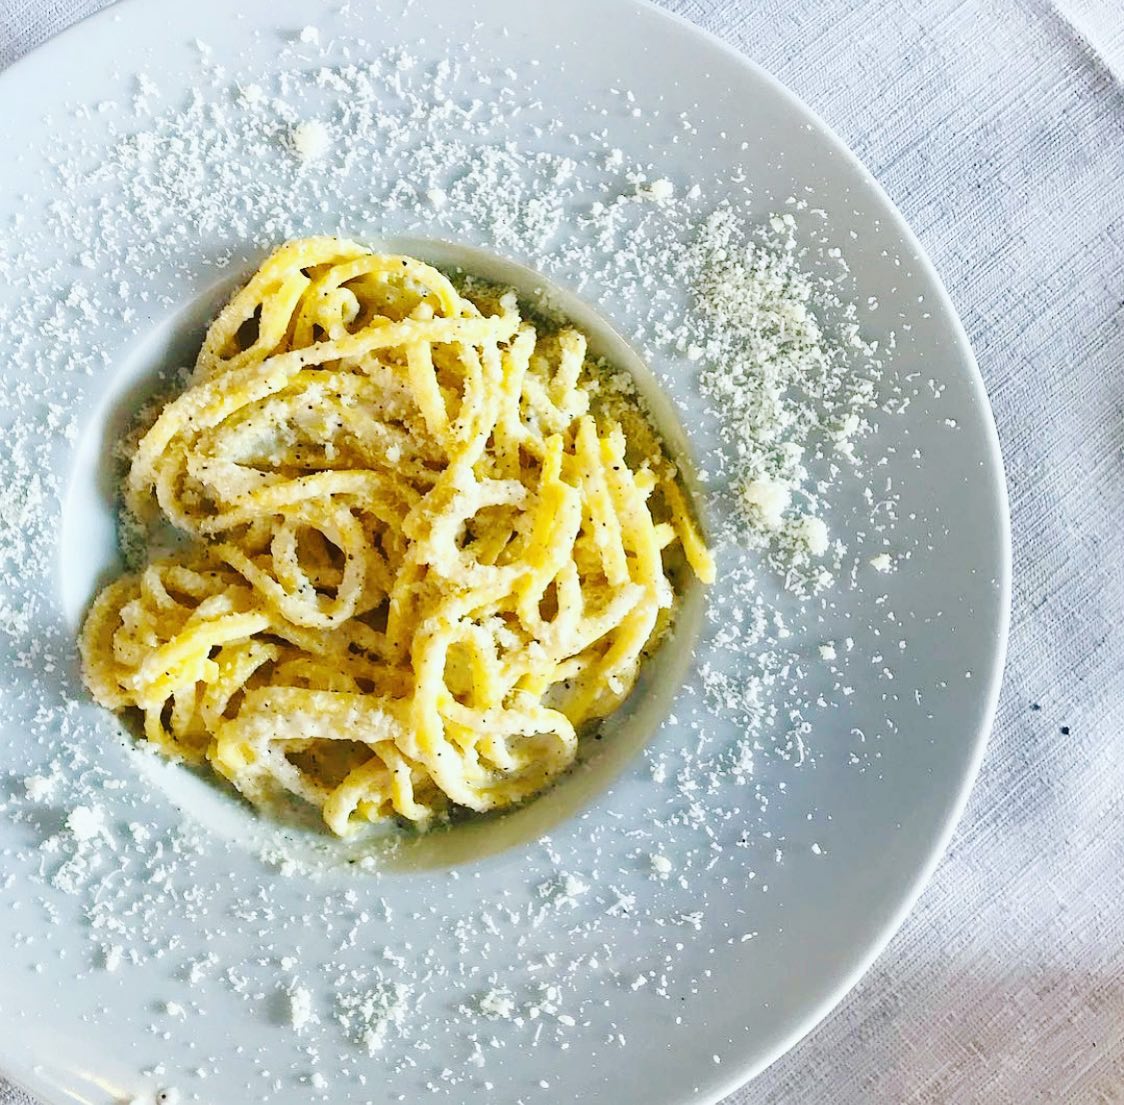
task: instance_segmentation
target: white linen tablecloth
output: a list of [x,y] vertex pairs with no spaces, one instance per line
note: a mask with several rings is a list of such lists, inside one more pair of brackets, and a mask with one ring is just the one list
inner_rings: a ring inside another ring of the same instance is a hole
[[[909,920],[861,984],[795,1049],[730,1099],[728,1105],[945,1103],[1124,1102],[1124,782],[1120,738],[1124,720],[1124,0],[664,0],[665,5],[737,46],[795,90],[843,136],[896,200],[942,273],[974,343],[998,422],[1010,482],[1015,558],[1013,630],[1004,691],[989,755],[954,844]],[[106,0],[0,0],[0,67],[103,4]],[[0,1105],[27,1105],[25,1097],[0,1080]]]

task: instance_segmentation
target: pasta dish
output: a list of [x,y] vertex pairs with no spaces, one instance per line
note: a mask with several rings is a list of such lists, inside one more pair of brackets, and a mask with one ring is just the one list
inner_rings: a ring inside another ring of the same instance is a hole
[[257,807],[272,808],[289,795],[315,805],[337,835],[388,817],[425,824],[460,807],[479,812],[516,804],[541,791],[574,762],[580,734],[627,698],[644,657],[670,624],[676,599],[674,558],[710,583],[715,569],[671,464],[634,393],[587,354],[585,337],[572,328],[527,321],[513,292],[453,283],[432,266],[334,238],[310,238],[283,245],[227,304],[209,329],[187,388],[164,406],[133,445],[123,494],[126,513],[149,535],[168,522],[183,540],[103,588],[87,615],[80,640],[84,679],[99,704],[139,718],[145,739],[173,758],[214,769]]

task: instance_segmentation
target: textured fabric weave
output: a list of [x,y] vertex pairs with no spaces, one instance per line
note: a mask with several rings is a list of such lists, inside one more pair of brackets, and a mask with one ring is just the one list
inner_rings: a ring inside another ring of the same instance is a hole
[[[1114,0],[665,0],[665,6],[716,33],[776,74],[837,130],[887,188],[933,257],[970,332],[997,416],[1011,489],[1015,558],[1014,627],[1004,692],[990,752],[953,846],[908,922],[861,983],[809,1038],[728,1101],[728,1105],[865,1105],[1124,1101],[1124,777],[1117,748],[1124,721],[1124,78],[1124,5]],[[102,4],[97,0],[0,0],[0,67]],[[24,1097],[0,1083],[0,1105],[27,1105]]]

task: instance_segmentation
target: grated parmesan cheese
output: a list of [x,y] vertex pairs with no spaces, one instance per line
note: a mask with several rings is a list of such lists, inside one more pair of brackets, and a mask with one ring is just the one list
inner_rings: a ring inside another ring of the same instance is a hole
[[[113,146],[61,138],[42,181],[56,199],[45,218],[30,215],[0,241],[0,278],[38,273],[14,309],[0,304],[0,335],[16,372],[5,398],[5,449],[0,461],[0,570],[12,585],[0,600],[0,643],[12,646],[31,713],[9,697],[0,706],[28,734],[6,806],[33,843],[5,858],[5,877],[27,885],[90,943],[86,964],[47,956],[57,924],[10,951],[41,967],[38,983],[69,990],[76,970],[163,969],[206,994],[209,1016],[257,1018],[275,996],[294,1036],[292,1053],[236,1060],[259,1077],[262,1101],[288,1078],[343,1097],[369,1099],[365,1070],[453,1097],[468,1077],[504,1092],[499,1076],[512,1049],[574,1047],[641,988],[649,1000],[674,1000],[705,987],[681,954],[684,938],[709,939],[706,916],[727,893],[749,912],[779,843],[793,865],[806,850],[772,838],[771,809],[802,764],[817,759],[816,710],[846,708],[852,689],[842,675],[820,704],[801,676],[812,644],[788,638],[816,617],[816,596],[862,565],[861,536],[830,513],[836,487],[862,473],[872,413],[882,401],[880,354],[839,288],[815,276],[799,202],[760,225],[756,196],[715,204],[712,182],[674,186],[660,152],[609,147],[597,124],[569,134],[535,104],[535,66],[490,71],[473,50],[431,65],[424,50],[387,49],[313,29],[287,34],[289,56],[270,74],[223,66],[223,47],[198,51],[196,87],[185,103],[163,105],[150,77],[123,89],[119,100],[77,109],[120,114]],[[325,858],[268,835],[260,851],[270,870],[242,877],[236,844],[174,816],[163,802],[138,801],[134,773],[167,782],[142,751],[124,751],[116,727],[48,675],[69,662],[38,629],[51,607],[62,490],[54,450],[69,454],[87,412],[101,399],[122,344],[150,337],[152,320],[170,317],[206,259],[206,281],[232,277],[265,248],[302,233],[428,233],[439,210],[442,237],[481,245],[563,279],[619,320],[656,374],[696,381],[699,402],[685,411],[693,434],[713,437],[700,478],[725,558],[722,605],[707,612],[696,682],[686,689],[648,751],[642,822],[579,816],[578,830],[520,856],[520,877],[491,884],[476,870],[424,901],[410,880],[387,877],[378,858],[364,854],[342,875]],[[847,751],[855,771],[877,768],[878,733],[853,729]],[[149,1079],[226,1073],[230,1057],[195,1056],[189,1071],[150,1070]],[[800,617],[779,618],[765,582],[801,598]],[[861,648],[820,644],[821,660],[856,664]],[[620,962],[620,947],[645,948],[644,971]],[[38,269],[59,243],[73,243],[72,257]],[[656,121],[660,108],[621,96],[627,108]],[[48,801],[70,812],[45,830]],[[186,925],[214,954],[180,942]],[[247,150],[261,156],[262,172],[246,175]],[[600,1048],[628,1048],[616,1028]],[[242,243],[236,253],[214,250],[214,241]],[[330,154],[332,173],[307,171]]]
[[765,476],[759,476],[747,481],[742,487],[742,501],[752,521],[756,521],[764,530],[778,530],[784,521],[784,515],[791,503],[792,495],[792,486],[783,481]]
[[55,776],[32,775],[25,778],[24,787],[27,798],[33,802],[40,803],[48,800],[54,792],[58,781]]
[[510,1019],[514,1013],[516,1007],[513,997],[506,989],[494,989],[488,991],[480,997],[478,1005],[479,1011],[485,1016],[492,1019]]
[[75,839],[80,842],[86,842],[102,835],[106,830],[103,812],[100,808],[81,805],[74,807],[67,816],[66,825]]
[[794,528],[799,540],[806,546],[810,555],[818,557],[823,556],[827,551],[829,543],[827,525],[819,518],[805,515],[795,521]]
[[318,120],[308,120],[295,125],[290,134],[290,142],[301,163],[308,163],[319,160],[327,154],[332,144],[332,135],[326,126]]
[[312,995],[308,989],[302,986],[294,986],[288,991],[290,1025],[298,1033],[317,1020],[313,1010]]
[[670,200],[674,194],[674,186],[670,180],[660,178],[649,185],[638,188],[638,196],[661,203]]

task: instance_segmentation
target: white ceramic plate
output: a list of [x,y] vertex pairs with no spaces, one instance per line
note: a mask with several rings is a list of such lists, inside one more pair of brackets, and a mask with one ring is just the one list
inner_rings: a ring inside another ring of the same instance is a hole
[[[999,683],[1007,620],[1008,515],[996,436],[972,353],[939,281],[895,209],[852,156],[801,103],[743,58],[687,25],[631,0],[583,0],[514,10],[509,1],[334,4],[293,0],[249,7],[199,0],[191,4],[123,3],[68,32],[0,76],[0,339],[5,443],[0,465],[0,889],[0,1067],[50,1102],[148,1101],[161,1089],[214,1102],[390,1101],[675,1103],[716,1100],[786,1050],[848,990],[901,922],[947,842],[981,757]],[[573,778],[525,811],[361,865],[334,864],[322,838],[265,827],[213,787],[131,748],[79,689],[73,656],[73,626],[113,556],[109,449],[156,371],[190,361],[209,313],[268,247],[294,233],[342,231],[375,243],[400,242],[448,262],[452,241],[533,293],[534,281],[492,256],[540,269],[619,361],[632,356],[581,302],[630,339],[674,402],[663,410],[674,440],[714,475],[723,453],[692,362],[667,338],[690,310],[672,263],[702,217],[726,201],[748,227],[789,210],[812,273],[839,276],[866,338],[882,341],[884,403],[910,402],[858,442],[864,474],[841,476],[824,509],[831,534],[843,542],[837,585],[818,599],[794,599],[756,553],[758,596],[783,614],[790,635],[732,646],[723,631],[739,623],[732,550],[703,619],[700,594],[690,596],[683,637],[660,655],[630,711]],[[745,713],[710,709],[716,670],[740,694],[760,672],[758,726],[747,738]],[[303,167],[285,143],[296,122],[325,120],[331,148]],[[626,199],[658,179],[672,182],[672,200]],[[606,235],[602,203],[620,212],[619,229]],[[878,574],[868,561],[886,550],[894,571]]]

